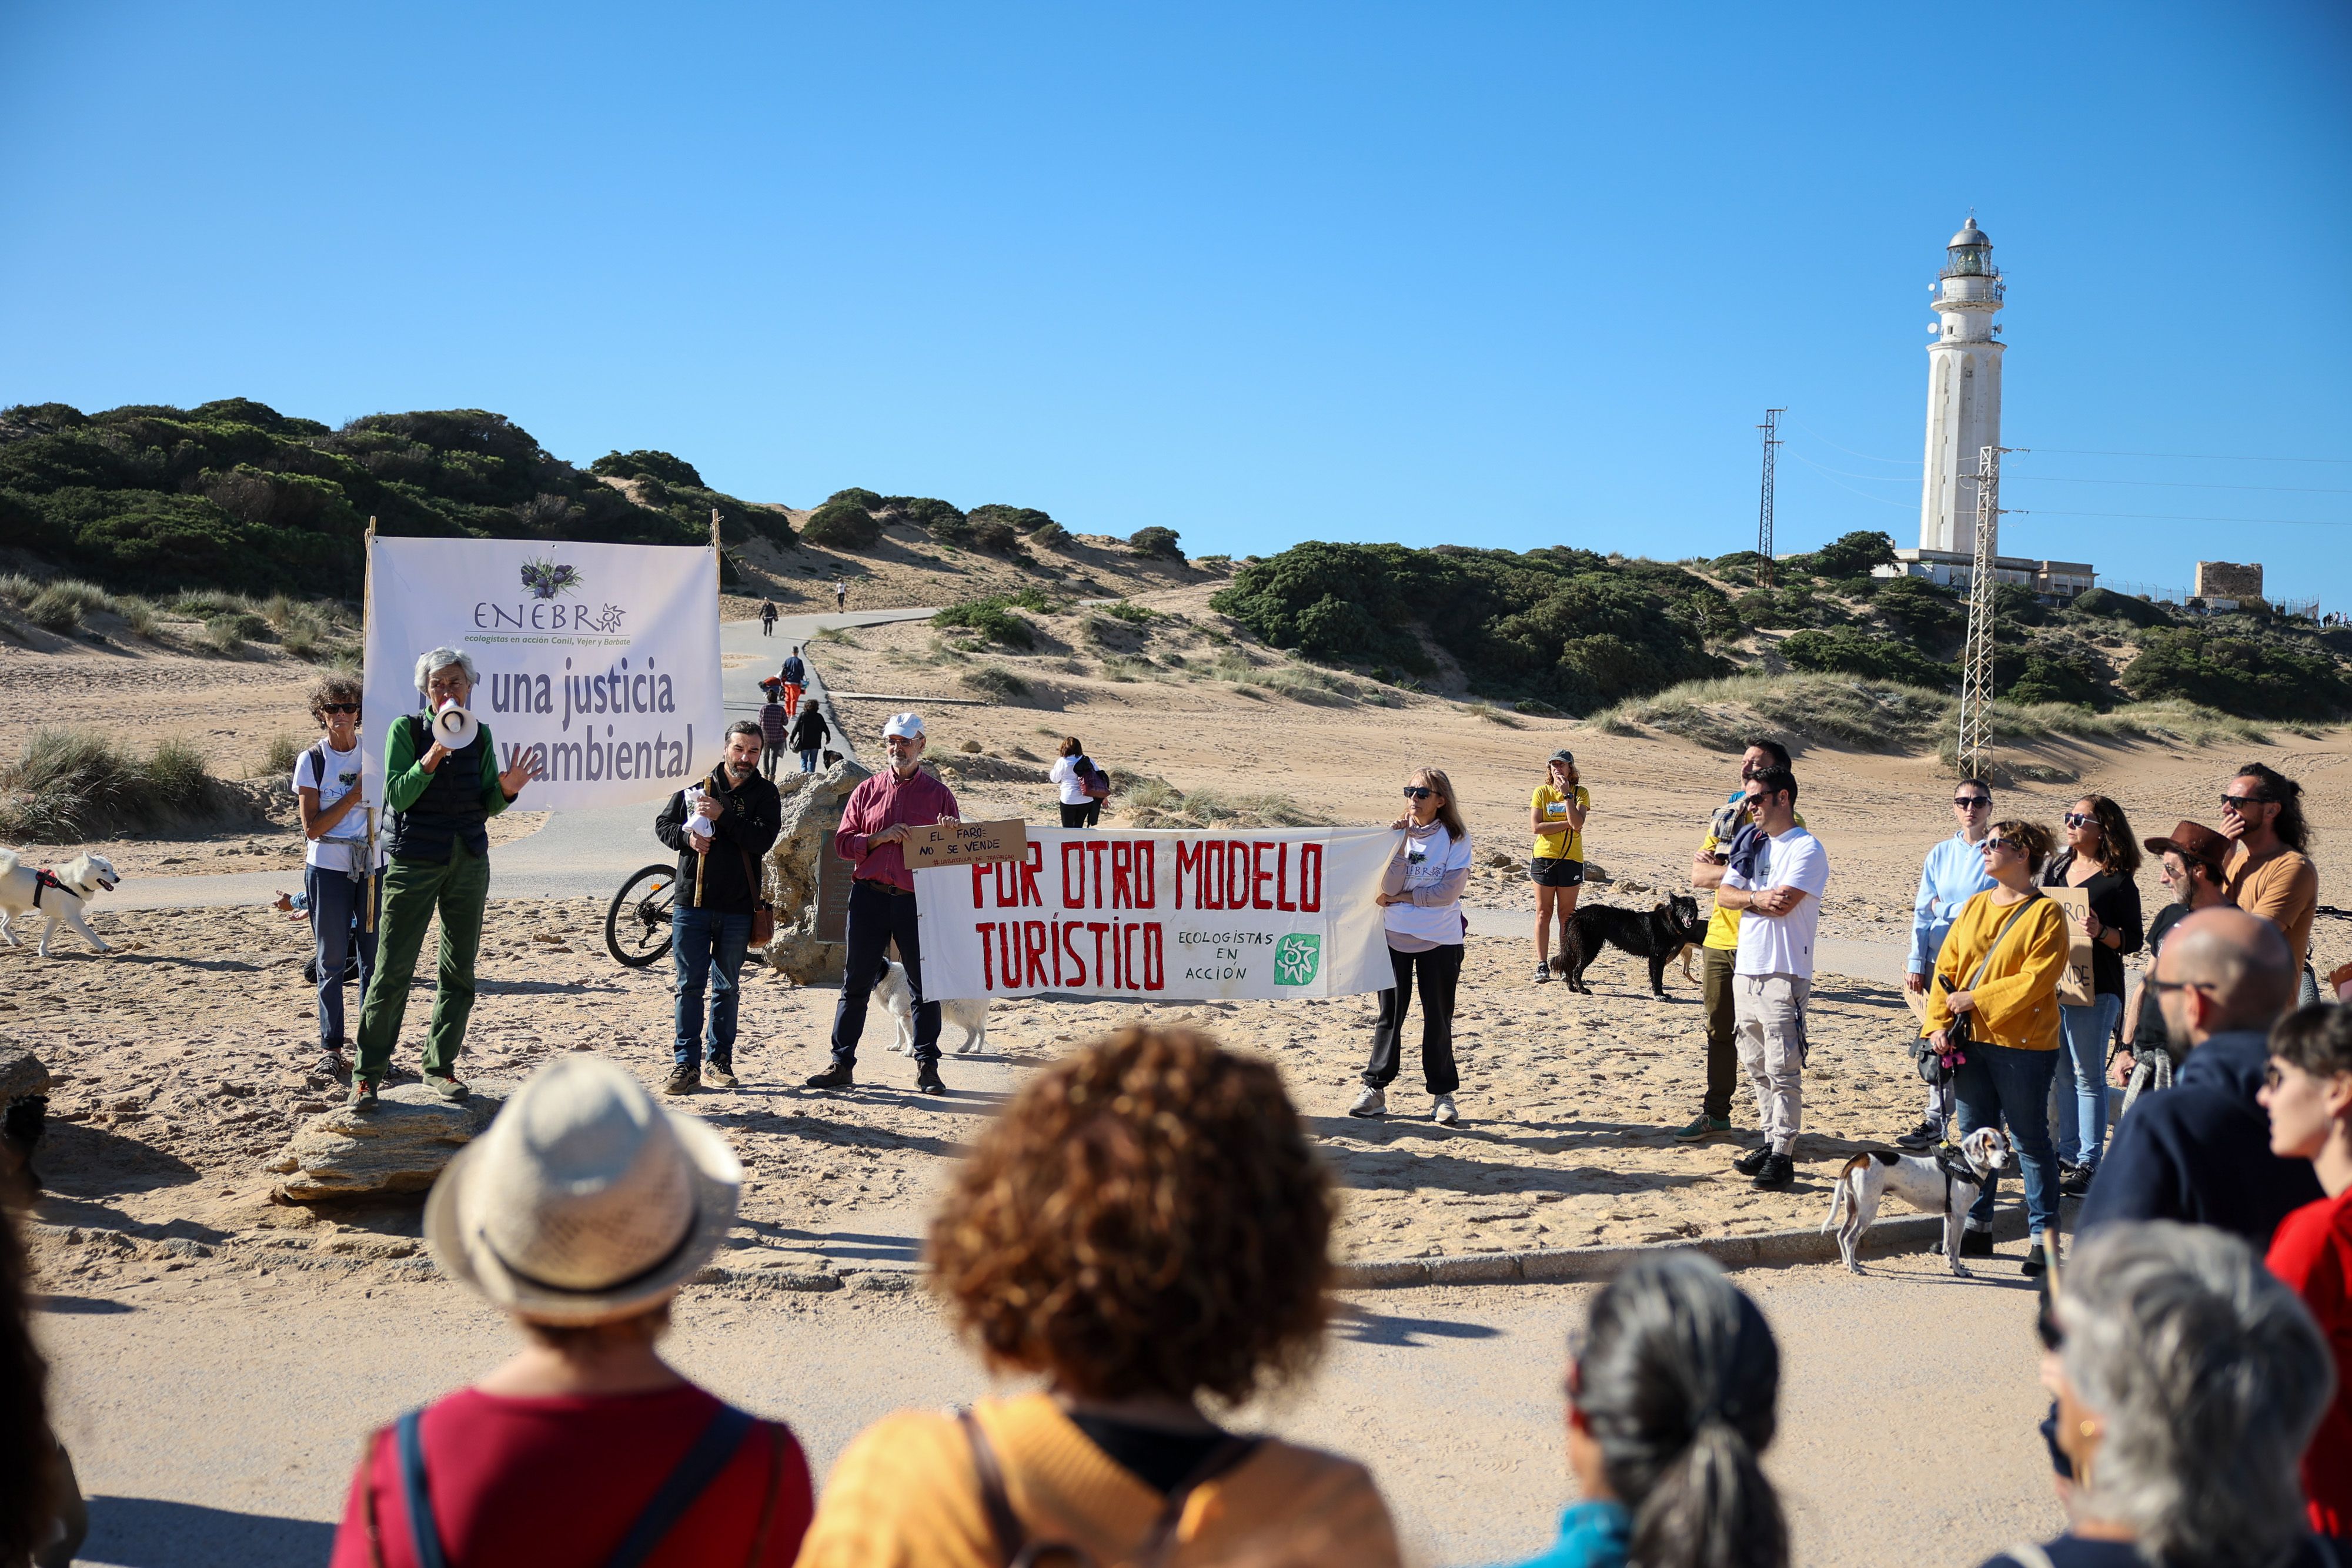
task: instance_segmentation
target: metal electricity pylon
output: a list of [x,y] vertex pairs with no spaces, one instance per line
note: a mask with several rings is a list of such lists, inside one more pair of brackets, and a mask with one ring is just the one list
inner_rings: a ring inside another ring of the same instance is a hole
[[1966,779],[1984,779],[1990,770],[1995,651],[1995,580],[1998,548],[2000,456],[2011,450],[1988,444],[1980,448],[1977,474],[1977,514],[1956,751],[1959,774]]
[[1777,419],[1785,407],[1767,410],[1764,422],[1757,427],[1762,432],[1762,462],[1759,508],[1757,580],[1759,588],[1769,589],[1774,583],[1774,493],[1776,448],[1782,444],[1777,434]]

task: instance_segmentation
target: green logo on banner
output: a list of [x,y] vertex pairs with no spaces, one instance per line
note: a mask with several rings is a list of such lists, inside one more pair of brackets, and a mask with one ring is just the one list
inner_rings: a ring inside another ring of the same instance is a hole
[[1320,936],[1314,934],[1292,934],[1284,936],[1277,943],[1274,956],[1275,976],[1277,986],[1304,986],[1313,982],[1318,973]]

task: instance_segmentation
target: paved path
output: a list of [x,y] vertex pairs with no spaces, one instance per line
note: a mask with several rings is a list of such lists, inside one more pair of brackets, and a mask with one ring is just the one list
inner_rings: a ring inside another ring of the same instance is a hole
[[[328,1291],[295,1273],[269,1282],[224,1279],[174,1300],[171,1275],[120,1301],[57,1301],[35,1321],[55,1364],[58,1420],[93,1504],[88,1562],[148,1568],[272,1568],[324,1563],[362,1431],[488,1369],[513,1345],[504,1323],[452,1284],[435,1282]],[[2034,1384],[2033,1298],[2007,1260],[1969,1282],[1937,1274],[1930,1259],[1895,1259],[1858,1280],[1829,1267],[1752,1271],[1741,1278],[1772,1319],[1785,1354],[1781,1433],[1769,1465],[1788,1500],[1802,1568],[1874,1568],[1894,1555],[1936,1568],[1967,1568],[2017,1539],[2052,1535],[2062,1525],[2035,1427],[2045,1401]],[[1311,1385],[1244,1420],[1368,1461],[1422,1564],[1491,1563],[1544,1544],[1566,1495],[1558,1392],[1565,1335],[1580,1317],[1586,1287],[1494,1286],[1356,1293],[1335,1326],[1330,1352]],[[888,1409],[963,1402],[987,1391],[977,1364],[919,1300],[856,1291],[745,1301],[689,1293],[668,1348],[680,1367],[734,1400],[794,1425],[821,1479],[850,1436]]]

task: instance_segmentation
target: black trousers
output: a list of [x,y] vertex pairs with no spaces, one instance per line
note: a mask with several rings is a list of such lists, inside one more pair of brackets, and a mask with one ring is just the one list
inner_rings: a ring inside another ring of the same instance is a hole
[[1465,946],[1458,943],[1412,954],[1389,949],[1396,985],[1380,993],[1380,1009],[1374,1030],[1371,1057],[1361,1081],[1371,1087],[1383,1089],[1399,1076],[1402,1030],[1417,975],[1423,1004],[1422,1060],[1426,1090],[1433,1095],[1454,1093],[1460,1083],[1453,1051],[1453,1023],[1458,979],[1465,955]]
[[1100,800],[1091,800],[1078,804],[1060,803],[1060,826],[1066,829],[1088,828],[1099,827]]
[[887,970],[887,946],[895,939],[914,996],[914,1051],[919,1061],[937,1062],[941,1020],[940,1002],[924,998],[916,897],[874,881],[861,878],[852,885],[847,915],[845,971],[831,1039],[832,1056],[836,1064],[854,1064],[872,990]]
[[1705,946],[1702,950],[1702,992],[1706,1045],[1706,1089],[1703,1098],[1702,1114],[1718,1120],[1727,1119],[1741,1075],[1737,1046],[1732,985],[1736,951]]

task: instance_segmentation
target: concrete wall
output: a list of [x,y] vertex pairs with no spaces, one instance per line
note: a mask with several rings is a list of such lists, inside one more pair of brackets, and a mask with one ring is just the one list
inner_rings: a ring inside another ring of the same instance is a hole
[[2222,561],[2200,561],[2196,563],[2194,594],[2209,601],[2222,598],[2243,601],[2263,598],[2263,567],[2259,563],[2242,564]]

